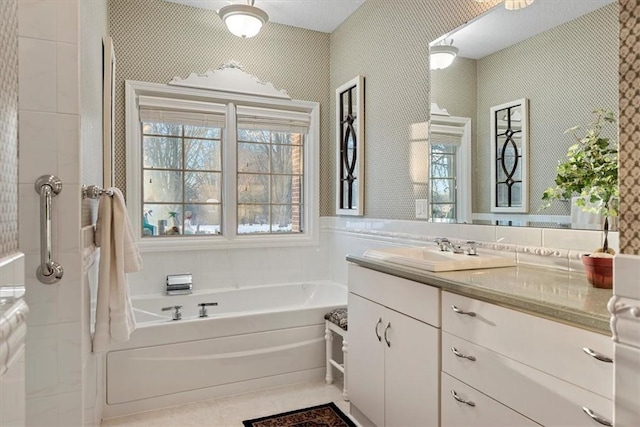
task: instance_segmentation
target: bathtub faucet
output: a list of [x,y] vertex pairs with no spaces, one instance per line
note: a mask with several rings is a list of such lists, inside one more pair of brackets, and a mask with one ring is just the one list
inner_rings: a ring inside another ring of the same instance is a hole
[[192,293],[193,281],[192,275],[188,273],[181,274],[167,275],[166,280],[166,293],[169,295],[183,295]]
[[218,302],[212,302],[208,303],[199,303],[198,306],[200,307],[199,312],[199,316],[200,318],[204,318],[208,317],[207,308],[207,307],[214,306],[218,306]]
[[179,310],[184,306],[180,305],[174,305],[176,306],[171,306],[162,308],[162,312],[163,311],[175,310],[172,314],[172,320],[174,321],[181,320],[182,316],[182,314]]

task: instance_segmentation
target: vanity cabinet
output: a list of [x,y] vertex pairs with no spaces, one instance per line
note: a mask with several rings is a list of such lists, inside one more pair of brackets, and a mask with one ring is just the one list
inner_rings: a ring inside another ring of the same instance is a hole
[[[611,359],[613,347],[609,337],[600,334],[444,291],[442,295],[442,427],[460,425],[460,411],[464,409],[465,425],[487,425],[486,411],[481,410],[488,397],[499,403],[522,415],[520,422],[511,425],[530,425],[531,421],[547,426],[590,426],[607,425],[612,419],[613,369]],[[455,399],[454,393],[465,395],[476,394],[468,398],[475,406]],[[445,381],[449,376],[460,382]],[[474,413],[478,416],[473,423]]]
[[439,425],[439,351],[440,291],[432,287],[359,267],[349,265],[349,288],[348,375],[349,391],[352,413],[362,426],[373,425],[379,427],[418,426],[423,427]]

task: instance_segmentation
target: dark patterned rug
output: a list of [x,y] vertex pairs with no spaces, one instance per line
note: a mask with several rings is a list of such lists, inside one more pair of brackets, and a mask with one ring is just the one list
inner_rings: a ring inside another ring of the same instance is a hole
[[329,403],[307,408],[292,411],[250,420],[243,421],[244,427],[356,427],[354,423],[333,403]]

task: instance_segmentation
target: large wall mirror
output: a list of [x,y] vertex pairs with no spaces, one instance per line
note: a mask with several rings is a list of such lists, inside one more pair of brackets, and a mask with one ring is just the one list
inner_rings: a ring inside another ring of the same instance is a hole
[[[452,45],[458,49],[458,55],[449,67],[431,70],[431,123],[441,123],[443,117],[470,121],[471,172],[470,179],[454,179],[456,192],[471,200],[471,213],[465,216],[443,213],[432,190],[430,194],[433,203],[432,220],[466,222],[486,224],[574,228],[600,228],[599,222],[572,212],[571,201],[553,203],[549,208],[541,210],[543,191],[554,184],[558,161],[566,158],[567,149],[575,142],[565,131],[577,125],[584,127],[592,121],[592,110],[602,108],[618,112],[618,9],[616,0],[537,0],[528,7],[514,11],[506,10],[502,2],[476,19],[435,40],[431,45]],[[519,99],[528,99],[528,196],[526,213],[498,212],[492,208],[492,166],[491,129],[491,108]],[[463,149],[464,145],[449,138],[443,145],[443,137],[432,126],[430,138],[439,158],[431,154],[431,163],[451,155],[455,149]],[[466,175],[460,166],[457,174]],[[606,135],[615,140],[618,135]],[[454,206],[446,212],[456,212]]]

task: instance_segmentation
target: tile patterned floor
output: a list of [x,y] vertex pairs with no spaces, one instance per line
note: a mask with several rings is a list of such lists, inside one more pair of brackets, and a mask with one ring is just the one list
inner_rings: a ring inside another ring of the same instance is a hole
[[241,427],[243,420],[256,418],[278,413],[307,407],[333,401],[345,414],[349,414],[349,404],[342,399],[342,383],[338,379],[333,385],[326,385],[323,381],[319,382],[298,384],[205,401],[124,417],[107,420],[101,424],[105,427],[193,427],[198,426],[205,427]]

